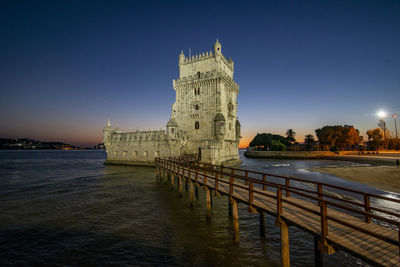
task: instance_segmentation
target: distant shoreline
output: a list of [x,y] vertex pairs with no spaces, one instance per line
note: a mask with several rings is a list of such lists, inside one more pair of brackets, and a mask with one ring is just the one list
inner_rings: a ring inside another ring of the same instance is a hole
[[14,149],[4,148],[0,148],[0,151],[36,151],[105,151],[105,149],[85,148],[69,149],[67,149],[46,148],[38,149]]
[[317,159],[334,156],[337,156],[337,154],[333,152],[327,151],[250,151],[246,150],[244,154],[246,157],[253,158],[265,158],[286,159]]

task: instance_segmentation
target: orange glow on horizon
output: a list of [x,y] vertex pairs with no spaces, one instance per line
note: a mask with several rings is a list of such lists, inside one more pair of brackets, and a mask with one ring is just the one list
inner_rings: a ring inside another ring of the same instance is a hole
[[244,136],[246,137],[242,137],[242,139],[241,139],[238,147],[241,148],[247,148],[249,144],[254,137]]

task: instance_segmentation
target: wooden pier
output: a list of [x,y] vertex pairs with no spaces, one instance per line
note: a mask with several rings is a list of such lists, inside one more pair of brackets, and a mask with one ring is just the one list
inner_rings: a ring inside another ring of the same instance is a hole
[[[168,181],[173,187],[174,179],[178,179],[179,196],[182,197],[183,181],[187,183],[190,194],[190,202],[192,206],[199,187],[205,188],[206,196],[207,217],[211,216],[212,194],[219,196],[228,196],[229,214],[232,218],[233,222],[235,242],[239,242],[238,201],[247,204],[249,213],[258,213],[260,217],[260,234],[265,236],[265,212],[276,217],[275,225],[280,227],[281,237],[281,266],[290,266],[289,233],[288,225],[293,226],[314,235],[314,248],[315,266],[323,266],[322,254],[331,254],[338,250],[343,250],[361,259],[370,264],[380,266],[400,266],[400,245],[399,241],[400,233],[400,214],[389,209],[377,207],[371,204],[375,201],[384,201],[396,205],[400,205],[400,200],[328,184],[292,177],[288,177],[253,171],[214,165],[198,162],[195,157],[168,158],[156,158],[157,176],[160,180]],[[342,197],[344,195],[353,197]]]

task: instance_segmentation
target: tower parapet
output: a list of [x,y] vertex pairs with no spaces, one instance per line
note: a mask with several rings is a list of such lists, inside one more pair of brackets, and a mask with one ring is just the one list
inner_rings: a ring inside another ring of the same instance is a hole
[[211,51],[209,51],[187,57],[184,55],[183,50],[179,56],[179,60],[180,78],[186,77],[188,76],[197,74],[197,72],[202,72],[213,70],[226,73],[227,76],[233,78],[234,64],[233,60],[228,60],[223,56],[222,51],[222,47],[217,38],[216,44],[215,42],[214,47],[214,53]]

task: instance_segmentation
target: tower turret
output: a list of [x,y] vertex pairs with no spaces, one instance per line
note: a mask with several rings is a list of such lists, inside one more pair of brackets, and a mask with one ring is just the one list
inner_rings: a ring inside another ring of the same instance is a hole
[[216,56],[219,55],[223,54],[222,53],[222,49],[221,45],[218,40],[218,39],[217,37],[216,43],[214,45],[214,52]]
[[218,140],[223,140],[225,135],[225,128],[226,120],[223,114],[221,113],[219,113],[215,116],[214,121],[214,128],[215,136],[217,139]]
[[112,131],[113,133],[114,129],[112,127],[110,120],[108,120],[106,125],[104,129],[103,130],[103,140],[102,140],[104,145],[107,147],[107,146],[111,140]]
[[179,64],[183,64],[185,61],[185,56],[183,52],[183,50],[182,50],[179,56]]
[[176,139],[176,136],[178,125],[175,119],[171,117],[167,124],[167,138],[174,140]]

